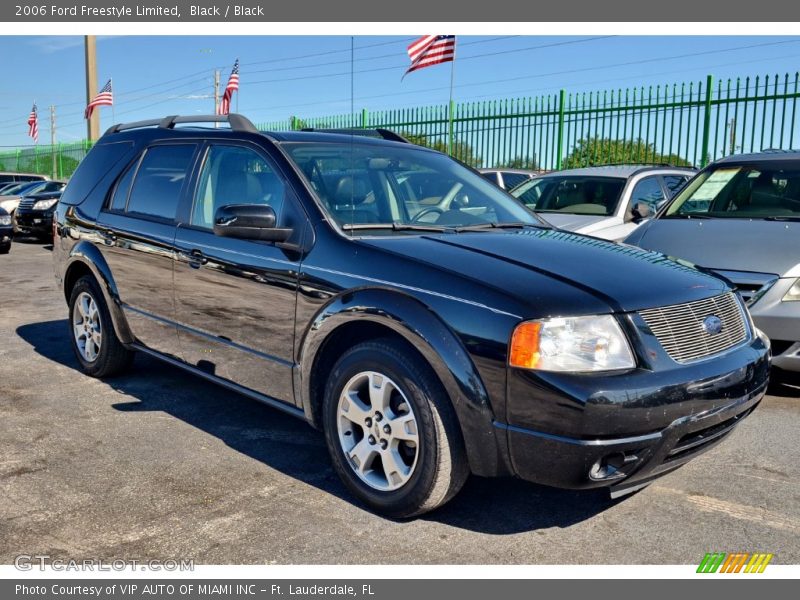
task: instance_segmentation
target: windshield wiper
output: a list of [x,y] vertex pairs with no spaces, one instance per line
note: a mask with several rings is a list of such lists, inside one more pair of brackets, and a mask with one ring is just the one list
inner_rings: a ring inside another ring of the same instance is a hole
[[350,231],[371,230],[413,231],[418,231],[442,233],[454,231],[452,227],[446,227],[431,225],[423,225],[394,223],[360,223],[356,224],[342,224],[342,229]]
[[671,215],[666,215],[661,218],[668,219],[709,219],[713,218],[704,214],[673,214]]
[[517,229],[529,227],[541,227],[542,225],[538,224],[519,222],[505,222],[503,223],[484,223],[472,225],[458,226],[453,229],[456,233],[474,231],[483,231],[497,229]]
[[[781,216],[772,216],[760,217],[766,221],[800,221],[800,215],[785,215]],[[752,218],[757,218],[756,216]]]

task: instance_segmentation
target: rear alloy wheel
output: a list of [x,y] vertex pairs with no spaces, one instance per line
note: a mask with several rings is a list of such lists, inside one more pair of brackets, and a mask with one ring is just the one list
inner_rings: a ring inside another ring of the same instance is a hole
[[125,348],[116,336],[106,304],[95,280],[90,276],[84,276],[76,282],[71,294],[69,304],[72,347],[83,371],[89,375],[96,377],[104,377],[116,374],[127,368],[132,362],[133,352]]
[[345,353],[333,367],[326,389],[323,412],[326,441],[337,473],[350,490],[375,511],[391,517],[406,518],[427,512],[445,503],[457,493],[468,476],[468,467],[460,430],[455,413],[443,388],[428,364],[403,343],[389,338],[359,344]]

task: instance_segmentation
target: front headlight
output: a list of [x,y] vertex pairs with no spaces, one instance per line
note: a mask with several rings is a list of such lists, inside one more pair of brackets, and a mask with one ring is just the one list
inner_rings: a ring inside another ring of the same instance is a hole
[[516,327],[512,336],[509,360],[510,366],[547,371],[590,372],[635,368],[635,361],[628,342],[615,317],[607,315],[547,319],[523,322]]
[[800,301],[800,279],[797,279],[791,287],[787,292],[782,299],[782,301]]
[[33,210],[46,210],[52,207],[58,202],[58,197],[53,199],[49,199],[36,201],[33,206]]
[[0,216],[0,225],[3,225],[7,226],[11,224],[11,216],[9,215],[4,215]]

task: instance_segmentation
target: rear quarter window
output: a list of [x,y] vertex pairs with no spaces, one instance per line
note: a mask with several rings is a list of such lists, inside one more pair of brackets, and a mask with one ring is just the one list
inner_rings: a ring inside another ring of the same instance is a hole
[[60,204],[77,205],[83,202],[102,178],[118,163],[132,153],[134,147],[132,142],[97,143],[81,162],[69,181],[60,200]]

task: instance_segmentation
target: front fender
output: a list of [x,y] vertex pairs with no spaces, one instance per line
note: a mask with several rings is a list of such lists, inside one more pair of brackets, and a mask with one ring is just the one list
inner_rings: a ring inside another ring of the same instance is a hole
[[[65,264],[63,281],[67,284],[71,279],[70,272],[79,265],[87,267],[92,273],[97,281],[102,292],[111,317],[113,326],[117,336],[123,344],[132,344],[135,339],[131,332],[122,310],[117,287],[108,264],[99,249],[93,244],[85,239],[74,245],[69,252]],[[70,290],[65,289],[65,294],[69,296]]]
[[502,473],[506,464],[505,438],[498,439],[493,423],[494,417],[488,394],[480,375],[462,342],[437,314],[419,300],[392,289],[380,288],[362,288],[348,291],[332,299],[316,313],[298,343],[299,386],[301,402],[307,417],[313,422],[314,418],[311,394],[311,373],[319,353],[325,342],[338,328],[355,320],[365,320],[387,327],[410,343],[421,354],[434,370],[447,392],[456,412],[462,431],[471,468],[474,474],[486,475]]

